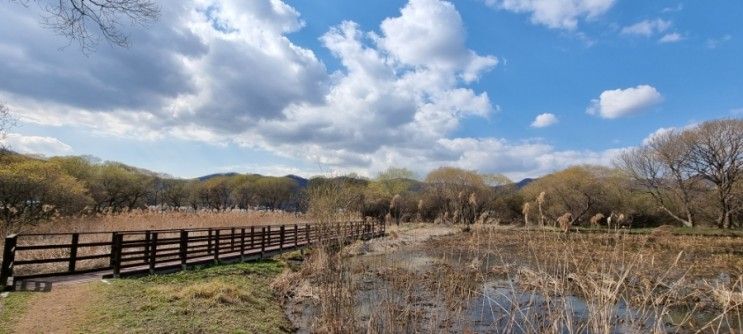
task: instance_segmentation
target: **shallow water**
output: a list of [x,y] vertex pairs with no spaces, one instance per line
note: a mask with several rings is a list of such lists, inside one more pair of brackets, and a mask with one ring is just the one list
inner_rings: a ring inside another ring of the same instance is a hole
[[[344,258],[346,271],[353,289],[356,328],[348,331],[395,332],[474,332],[481,333],[504,332],[513,333],[554,332],[571,333],[639,333],[656,331],[665,332],[685,332],[670,325],[693,310],[674,309],[668,314],[643,313],[620,300],[614,304],[592,305],[589,301],[574,295],[547,296],[521,288],[518,282],[503,273],[493,273],[493,268],[505,266],[518,266],[523,264],[506,264],[495,254],[470,249],[442,250],[423,243],[417,243],[398,248],[389,253],[363,255]],[[318,305],[305,304],[302,309],[295,311],[293,322],[306,330],[319,314]],[[442,281],[459,273],[472,272],[471,276],[461,274],[462,282],[452,282],[466,290],[452,293]]]

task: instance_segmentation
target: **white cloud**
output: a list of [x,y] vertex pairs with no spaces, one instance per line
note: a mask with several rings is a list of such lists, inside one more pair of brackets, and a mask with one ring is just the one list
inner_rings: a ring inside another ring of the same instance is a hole
[[679,4],[675,6],[667,7],[663,8],[661,12],[664,13],[669,13],[682,11],[684,7],[683,3],[679,3]]
[[[339,23],[319,39],[341,65],[339,70],[331,74],[313,51],[295,44],[289,35],[305,26],[297,11],[280,1],[196,0],[164,3],[169,14],[147,32],[134,33],[132,50],[101,50],[84,60],[77,50],[58,51],[53,46],[65,42],[49,36],[30,15],[21,17],[0,6],[0,16],[10,19],[0,24],[0,37],[0,73],[11,79],[0,81],[0,100],[6,100],[22,121],[46,125],[70,125],[110,135],[155,141],[174,138],[218,144],[233,143],[296,159],[308,165],[336,171],[359,171],[368,176],[391,165],[406,166],[422,173],[441,165],[453,165],[490,172],[501,171],[512,177],[537,176],[574,163],[607,163],[608,152],[561,151],[541,141],[514,142],[499,138],[455,138],[455,133],[464,117],[487,117],[496,111],[486,92],[478,92],[469,85],[497,65],[498,59],[491,55],[481,55],[466,46],[467,31],[453,3],[439,0],[410,0],[396,16],[383,20],[376,31],[365,31],[352,21]],[[571,13],[563,13],[556,27],[568,29],[579,19],[593,17],[606,11],[597,0],[571,1]],[[301,172],[293,167],[276,166],[272,173]],[[19,28],[28,33],[22,40],[12,32]],[[68,151],[61,144],[56,153]]]
[[498,8],[518,13],[531,13],[531,22],[556,29],[575,30],[580,19],[584,19],[588,20],[593,19],[607,12],[614,4],[616,0],[485,0],[486,4]]
[[661,43],[673,43],[678,42],[684,39],[683,35],[674,32],[674,33],[665,34],[664,36],[659,39],[660,44]]
[[557,123],[558,119],[554,114],[550,113],[544,113],[539,115],[538,115],[532,123],[531,126],[537,128],[541,128],[550,126]]
[[710,49],[714,49],[728,42],[732,39],[732,35],[728,34],[718,38],[708,38],[706,42],[706,46]]
[[411,0],[401,11],[401,16],[385,19],[380,26],[384,37],[378,38],[377,44],[403,64],[414,66],[424,66],[446,71],[458,71],[464,80],[469,82],[475,80],[482,71],[492,68],[498,63],[497,58],[490,56],[479,56],[474,51],[466,49],[465,42],[466,34],[461,17],[452,3],[435,0]]
[[5,139],[5,144],[12,150],[20,153],[29,154],[54,155],[62,155],[72,153],[72,147],[62,142],[57,138],[42,136],[28,136],[15,133],[9,133]]
[[660,19],[653,20],[647,20],[641,21],[629,26],[625,27],[621,30],[621,34],[628,35],[635,35],[639,36],[648,37],[665,32],[672,26],[672,22],[666,20]]
[[663,97],[654,87],[647,85],[639,85],[639,86],[623,89],[608,90],[601,93],[598,99],[592,100],[590,105],[587,109],[587,114],[596,115],[608,119],[613,119],[637,113],[660,103],[663,101]]
[[643,139],[642,142],[643,145],[647,145],[653,141],[654,139],[671,132],[676,130],[678,128],[672,127],[661,127]]

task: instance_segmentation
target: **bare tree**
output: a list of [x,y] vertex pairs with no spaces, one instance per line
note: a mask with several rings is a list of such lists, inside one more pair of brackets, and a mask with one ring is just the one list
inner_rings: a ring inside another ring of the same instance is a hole
[[717,221],[718,227],[730,228],[733,216],[741,207],[735,207],[735,189],[737,184],[743,177],[743,120],[737,119],[717,120],[705,122],[685,133],[684,140],[689,149],[689,157],[686,161],[685,165],[698,176],[715,185],[716,197],[719,207],[719,215]]
[[12,126],[15,125],[15,120],[10,112],[9,108],[4,104],[0,102],[0,153],[4,152],[7,149],[5,141],[7,137],[7,133]]
[[685,226],[692,227],[696,224],[693,207],[693,194],[696,187],[696,180],[685,167],[690,159],[689,148],[681,138],[682,132],[673,130],[656,136],[648,143],[642,147],[636,148],[623,153],[619,158],[618,163],[619,167],[629,174],[655,201],[661,210]]
[[123,30],[123,22],[128,20],[130,24],[146,24],[156,20],[160,13],[159,7],[152,0],[14,0],[10,0],[27,6],[33,2],[47,13],[43,18],[44,25],[70,40],[70,42],[77,41],[84,53],[94,49],[102,38],[115,46],[128,47],[130,42],[128,36]]

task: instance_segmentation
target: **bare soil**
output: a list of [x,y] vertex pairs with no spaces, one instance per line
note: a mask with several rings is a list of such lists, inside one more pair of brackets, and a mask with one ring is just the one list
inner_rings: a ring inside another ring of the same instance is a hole
[[94,297],[91,289],[91,285],[96,283],[71,283],[57,285],[49,292],[40,292],[29,301],[27,311],[16,325],[14,332],[19,333],[74,333],[76,328],[85,315],[87,309]]

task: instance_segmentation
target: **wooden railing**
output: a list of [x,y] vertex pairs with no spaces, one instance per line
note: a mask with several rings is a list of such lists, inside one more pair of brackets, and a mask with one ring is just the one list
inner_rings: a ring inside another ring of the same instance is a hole
[[0,289],[12,289],[14,281],[26,279],[100,272],[102,276],[118,277],[123,274],[183,269],[188,266],[222,261],[259,259],[274,253],[305,246],[322,241],[347,241],[377,237],[385,234],[385,224],[381,222],[345,222],[341,223],[287,225],[267,225],[231,227],[130,231],[28,234],[9,235],[5,239],[2,266],[0,270]]

